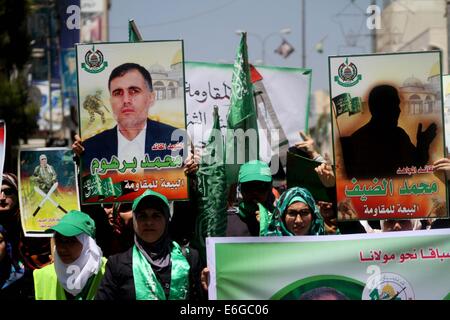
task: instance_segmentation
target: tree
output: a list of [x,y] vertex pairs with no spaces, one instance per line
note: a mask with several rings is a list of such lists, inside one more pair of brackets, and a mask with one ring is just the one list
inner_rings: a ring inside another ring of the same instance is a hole
[[30,5],[29,1],[23,0],[0,0],[0,119],[6,120],[7,138],[5,152],[5,171],[13,171],[16,167],[15,161],[16,155],[12,153],[12,147],[18,145],[20,137],[27,142],[28,135],[36,129],[36,120],[38,112],[38,106],[32,103],[28,96],[27,74],[26,69],[28,61],[30,57],[31,50],[27,27],[27,16],[30,12]]

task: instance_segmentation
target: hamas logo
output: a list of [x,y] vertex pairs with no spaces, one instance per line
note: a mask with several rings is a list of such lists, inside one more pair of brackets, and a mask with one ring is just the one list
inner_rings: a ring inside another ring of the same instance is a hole
[[371,280],[367,282],[362,294],[362,300],[414,300],[415,298],[414,292],[410,283],[405,279],[399,275],[394,273],[381,273]]
[[85,55],[84,60],[85,62],[81,64],[81,67],[86,71],[90,73],[98,73],[103,71],[108,65],[108,64],[104,59],[103,53],[99,50],[95,50],[95,46],[92,46],[92,49],[88,51]]
[[340,65],[338,69],[338,76],[335,76],[334,79],[339,85],[346,87],[350,87],[355,85],[362,79],[362,75],[358,75],[358,71],[356,66],[353,62],[348,63],[348,58],[346,58],[345,62]]

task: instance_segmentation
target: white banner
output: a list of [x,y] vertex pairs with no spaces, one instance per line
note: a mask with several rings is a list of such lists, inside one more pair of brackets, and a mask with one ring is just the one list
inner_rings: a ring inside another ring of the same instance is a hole
[[[260,156],[262,161],[270,162],[272,155],[278,154],[285,156],[287,147],[301,140],[298,132],[305,129],[309,112],[309,99],[311,75],[311,69],[291,68],[282,68],[263,66],[259,66],[255,68],[263,79],[256,82],[254,91],[258,116],[258,124],[260,140]],[[213,122],[213,107],[218,105],[221,128],[225,128],[228,110],[230,105],[231,89],[231,81],[233,69],[233,64],[218,64],[194,62],[185,62],[186,84],[187,128],[195,146],[200,147],[208,140]],[[283,167],[286,162],[282,158]]]

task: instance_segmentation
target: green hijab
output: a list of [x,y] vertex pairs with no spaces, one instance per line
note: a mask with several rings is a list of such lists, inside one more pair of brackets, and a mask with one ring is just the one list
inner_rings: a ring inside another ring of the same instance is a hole
[[274,216],[278,218],[280,222],[279,225],[281,229],[281,233],[286,236],[293,236],[294,234],[289,231],[286,227],[284,220],[286,213],[288,207],[293,203],[298,201],[306,203],[312,212],[312,219],[310,228],[308,232],[309,235],[325,235],[324,221],[319,211],[319,209],[316,205],[315,201],[311,194],[307,189],[299,187],[294,187],[285,191],[281,196],[278,201],[274,212]]

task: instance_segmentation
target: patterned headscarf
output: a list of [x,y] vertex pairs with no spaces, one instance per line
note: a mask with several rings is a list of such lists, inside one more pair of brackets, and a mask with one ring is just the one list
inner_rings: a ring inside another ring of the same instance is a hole
[[[11,208],[11,210],[5,211],[0,212],[0,222],[3,226],[9,233],[9,241],[12,245],[13,249],[13,253],[16,257],[19,255],[18,251],[20,235],[21,229],[19,213],[20,209],[17,197],[15,200],[16,202]],[[18,192],[18,181],[16,175],[12,173],[2,173],[2,185],[6,185],[12,188],[16,196]]]
[[283,235],[293,236],[294,234],[289,231],[286,227],[284,220],[288,206],[293,203],[292,200],[298,200],[302,199],[304,203],[306,203],[312,212],[312,219],[310,228],[308,232],[309,235],[325,235],[324,223],[323,219],[315,202],[311,194],[307,189],[299,187],[293,187],[284,192],[279,199],[276,206],[274,214],[280,222],[279,224]]
[[[10,186],[13,190],[16,196],[18,195],[18,179],[16,175],[12,173],[3,173],[2,176],[2,185],[4,184]],[[16,205],[16,209],[14,212],[10,212],[8,213],[8,217],[16,217],[18,218],[19,211],[19,207],[18,200],[15,201],[17,201]],[[2,213],[5,214],[7,213]]]
[[6,183],[7,184],[14,189],[16,194],[17,194],[18,190],[18,179],[16,175],[12,173],[3,173],[2,178],[2,183]]

